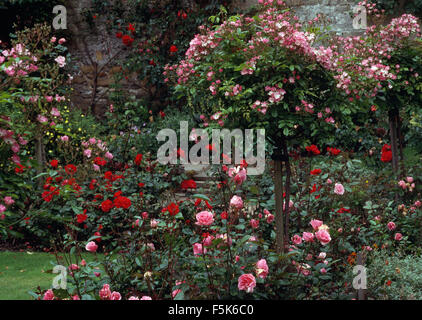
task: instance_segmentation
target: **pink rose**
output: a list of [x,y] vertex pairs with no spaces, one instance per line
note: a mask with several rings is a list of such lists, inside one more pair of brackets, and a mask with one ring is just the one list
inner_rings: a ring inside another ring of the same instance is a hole
[[90,241],[86,246],[85,249],[90,252],[96,252],[96,251],[98,247],[98,246],[94,241]]
[[8,196],[7,195],[4,199],[4,201],[6,205],[10,205],[14,204],[15,201],[14,201],[12,197]]
[[413,177],[407,177],[406,179],[408,183],[412,183],[414,181]]
[[253,229],[257,229],[259,226],[259,220],[255,219],[251,219],[250,222],[250,224]]
[[60,38],[58,42],[60,43],[58,44],[62,44],[66,42],[65,38]]
[[389,222],[387,225],[388,229],[391,231],[395,229],[396,227],[395,223],[393,222]]
[[158,225],[158,221],[154,219],[153,218],[150,222],[151,228],[156,228]]
[[273,222],[275,217],[273,216],[275,215],[269,214],[266,219],[267,223],[272,223]]
[[394,240],[400,241],[402,238],[403,237],[401,233],[396,233],[394,238],[396,239]]
[[327,272],[328,271],[324,268],[321,268],[320,271],[321,274],[326,274]]
[[255,277],[251,274],[242,274],[238,279],[238,289],[241,290],[245,291],[248,293],[252,293],[254,289],[256,286],[256,281]]
[[214,220],[213,215],[211,212],[207,211],[200,211],[196,216],[196,220],[197,220],[196,224],[202,226],[210,226],[213,222]]
[[113,157],[113,153],[112,155],[111,153],[107,151],[105,154],[105,157],[110,160],[113,159],[114,155]]
[[328,244],[331,240],[330,234],[324,229],[321,229],[315,233],[316,238],[320,241],[322,245],[324,245]]
[[139,300],[151,300],[153,299],[149,296],[141,296],[143,297]]
[[202,254],[207,252],[208,251],[204,248],[203,250],[203,247],[201,243],[195,243],[193,246],[194,255],[196,256],[198,255],[202,255]]
[[311,220],[310,224],[311,224],[314,230],[318,230],[319,228],[323,223],[323,221],[318,220],[314,219],[312,220]]
[[110,300],[121,300],[121,294],[118,292],[115,291],[111,293]]
[[175,289],[172,293],[172,298],[174,299],[175,298],[177,294],[181,292],[181,289]]
[[67,142],[69,139],[70,138],[66,135],[64,136],[62,136],[61,139],[63,142]]
[[319,257],[317,258],[322,260],[326,258],[326,253],[325,252],[321,252],[318,256]]
[[305,242],[313,242],[314,238],[314,234],[309,232],[303,232],[303,233],[302,237]]
[[131,296],[131,298],[130,296],[128,300],[141,300],[139,298],[135,296]]
[[302,238],[298,235],[297,234],[293,236],[292,239],[293,243],[296,245],[298,245],[302,243]]
[[243,183],[246,179],[247,178],[246,171],[243,167],[236,175],[234,178],[235,183],[239,185]]
[[339,183],[336,183],[334,189],[334,193],[335,193],[339,195],[343,195],[345,190],[344,189],[343,185]]
[[43,300],[53,300],[55,297],[53,291],[50,289],[48,289],[45,293],[43,297]]
[[99,294],[101,300],[109,300],[111,297],[111,293],[112,295],[110,288],[108,284],[104,284],[102,289],[100,289]]
[[234,207],[238,209],[242,209],[243,207],[243,201],[241,197],[235,195],[235,197],[234,195],[230,201],[230,205],[233,207]]
[[268,273],[268,267],[267,263],[265,259],[260,259],[256,264],[256,271],[257,277],[261,278],[263,279],[267,277]]
[[72,300],[80,300],[80,297],[78,295],[74,295],[73,297],[72,295]]

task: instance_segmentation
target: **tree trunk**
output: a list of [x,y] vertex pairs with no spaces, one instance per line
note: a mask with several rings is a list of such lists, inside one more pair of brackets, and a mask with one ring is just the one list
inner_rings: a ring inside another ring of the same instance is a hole
[[275,159],[274,162],[274,173],[275,195],[275,215],[276,237],[276,250],[278,254],[283,253],[284,251],[284,236],[283,201],[283,193],[282,170],[282,161]]
[[392,162],[393,172],[395,179],[399,178],[397,177],[399,169],[398,153],[397,134],[397,123],[398,111],[395,109],[389,112],[390,141],[391,140]]
[[[45,153],[42,136],[41,134],[38,134],[36,138],[35,144],[36,152],[35,157],[36,155],[37,165],[37,174],[39,174],[43,172],[44,170],[44,164],[46,160]],[[37,179],[39,180],[40,185],[42,185],[42,180],[41,178]]]
[[289,230],[290,212],[290,208],[289,204],[290,200],[290,191],[291,183],[290,179],[291,175],[291,171],[288,152],[287,145],[285,141],[283,141],[283,160],[285,161],[286,173],[285,194],[284,207],[283,212],[284,210],[284,219],[285,235],[285,239],[289,239]]

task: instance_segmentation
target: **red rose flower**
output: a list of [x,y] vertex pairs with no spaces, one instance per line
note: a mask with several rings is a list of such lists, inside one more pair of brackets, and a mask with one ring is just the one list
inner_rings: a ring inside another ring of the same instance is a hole
[[132,38],[128,35],[124,35],[122,38],[123,44],[127,46],[131,46],[134,40],[133,38]]
[[174,45],[173,44],[170,48],[170,52],[173,53],[177,52],[178,50],[178,48]]
[[167,206],[167,210],[171,216],[175,216],[178,212],[179,214],[179,206],[176,204],[172,202],[171,204]]
[[192,179],[188,180],[184,180],[181,184],[181,188],[185,190],[190,189],[196,189],[197,187],[197,186],[196,182]]
[[83,214],[77,214],[77,223],[82,223],[87,220],[87,216],[84,212]]
[[65,170],[67,174],[73,175],[77,170],[75,165],[71,164],[69,164],[65,166]]
[[97,157],[94,159],[94,163],[99,166],[103,166],[107,164],[107,161],[104,159],[100,157]]
[[136,156],[134,161],[137,166],[138,164],[138,167],[141,163],[143,156],[142,154],[137,154],[137,156]]
[[119,196],[115,199],[114,200],[114,204],[117,208],[121,208],[128,209],[131,205],[131,200],[128,198],[123,196]]
[[117,32],[116,35],[117,38],[122,38],[123,37],[123,33],[121,32]]
[[321,173],[321,169],[315,169],[311,171],[310,174],[313,175],[319,175]]
[[57,168],[58,164],[58,161],[56,160],[51,160],[50,164],[53,168]]
[[316,145],[310,145],[312,146],[307,146],[305,149],[309,152],[315,155],[319,155],[320,153],[320,151]]
[[331,155],[335,156],[337,155],[342,151],[340,150],[335,148],[327,147],[327,153],[328,151]]
[[108,199],[106,200],[101,203],[101,207],[102,211],[106,213],[110,211],[113,207],[114,206],[112,201]]
[[388,162],[390,162],[392,159],[392,155],[391,146],[386,144],[382,147],[381,156],[381,161],[385,163]]

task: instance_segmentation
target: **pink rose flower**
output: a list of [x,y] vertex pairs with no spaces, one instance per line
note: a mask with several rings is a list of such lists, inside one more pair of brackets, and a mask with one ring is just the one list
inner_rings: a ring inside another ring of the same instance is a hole
[[100,289],[99,293],[100,299],[105,300],[109,300],[111,297],[111,293],[110,286],[108,284],[104,284],[102,289]]
[[214,221],[213,215],[211,212],[207,211],[200,211],[196,216],[196,220],[197,220],[196,224],[202,226],[210,226]]
[[391,231],[395,229],[396,227],[395,223],[393,222],[389,222],[387,225],[388,229]]
[[253,229],[257,229],[259,226],[259,220],[255,219],[251,219],[250,222],[250,224]]
[[90,252],[96,252],[96,251],[98,247],[98,246],[94,241],[90,241],[86,246],[85,249]]
[[303,233],[302,237],[305,242],[313,242],[314,238],[314,234],[309,232],[303,232]]
[[298,245],[302,243],[302,238],[298,235],[297,234],[293,236],[292,239],[293,243],[296,245]]
[[242,274],[238,279],[238,289],[242,291],[242,290],[247,292],[248,293],[252,293],[254,289],[256,286],[256,281],[255,277],[251,274]]
[[48,289],[45,293],[43,297],[43,300],[53,300],[55,297],[53,291],[50,289]]
[[154,219],[153,218],[150,222],[151,228],[156,228],[158,225],[158,221]]
[[235,197],[234,195],[230,201],[230,206],[234,207],[238,209],[242,209],[243,207],[243,201],[241,197],[235,195]]
[[64,136],[62,136],[61,139],[63,142],[67,142],[69,139],[70,138],[66,135]]
[[327,272],[328,271],[324,268],[321,268],[320,271],[321,274],[326,274]]
[[121,294],[118,292],[115,291],[111,293],[110,300],[121,300]]
[[314,230],[318,230],[319,228],[323,223],[323,221],[318,220],[314,219],[310,221],[310,223],[312,226]]
[[139,297],[133,296],[131,296],[131,298],[130,296],[128,300],[140,300]]
[[403,237],[401,233],[396,233],[394,238],[396,239],[394,240],[400,241],[402,238]]
[[7,195],[4,199],[5,204],[8,205],[13,205],[15,201],[14,201],[12,197],[8,196]]
[[143,297],[139,300],[151,300],[153,299],[149,296],[141,296]]
[[256,271],[257,277],[261,278],[263,279],[267,277],[268,273],[268,267],[267,263],[265,259],[260,259],[256,264]]
[[172,298],[174,299],[175,298],[177,294],[181,292],[181,289],[175,289],[172,293]]
[[194,245],[193,243],[193,248],[194,254],[195,256],[199,255],[203,255],[202,254],[207,252],[208,251],[204,248],[203,250],[203,247],[201,243],[195,243]]
[[335,193],[339,195],[343,195],[345,190],[344,189],[343,185],[339,183],[336,183],[334,189],[334,193]]
[[273,216],[275,215],[269,214],[266,219],[267,223],[272,223],[273,222],[275,217]]
[[322,230],[318,230],[315,234],[316,238],[320,241],[322,245],[324,245],[328,244],[331,240],[330,234],[324,229],[320,229]]

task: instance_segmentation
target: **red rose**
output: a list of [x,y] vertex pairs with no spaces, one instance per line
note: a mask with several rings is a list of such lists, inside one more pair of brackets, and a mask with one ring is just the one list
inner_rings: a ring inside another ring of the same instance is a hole
[[53,168],[57,168],[58,164],[58,161],[56,160],[51,160],[50,164]]
[[122,32],[117,32],[116,35],[117,38],[122,38],[123,36]]
[[117,208],[121,208],[128,209],[131,205],[131,200],[129,198],[122,196],[120,196],[115,199],[114,200],[114,204]]
[[138,167],[141,163],[143,156],[142,154],[137,154],[137,156],[136,156],[134,161],[137,166],[138,164]]
[[173,44],[170,48],[170,52],[174,53],[178,51],[178,48],[174,45]]
[[314,154],[315,155],[319,155],[320,153],[320,151],[316,145],[310,145],[312,146],[307,146],[305,149],[309,152]]
[[84,212],[84,214],[77,214],[77,223],[83,223],[85,220],[86,222],[87,216]]
[[381,161],[387,163],[385,162],[390,162],[392,159],[392,155],[391,146],[387,144],[384,144],[381,151]]
[[184,180],[181,184],[181,188],[185,190],[190,189],[196,189],[197,187],[197,186],[196,182],[192,179],[188,180]]
[[135,32],[135,28],[132,24],[128,24],[130,25],[127,27],[128,32],[129,30],[133,35]]
[[73,175],[77,170],[75,165],[71,164],[69,164],[65,166],[65,170],[67,174]]
[[113,207],[114,206],[112,201],[108,199],[106,200],[101,203],[101,207],[102,211],[106,213],[110,211]]
[[100,157],[97,157],[94,159],[94,163],[99,166],[103,166],[107,164],[107,161],[104,159]]
[[169,213],[171,216],[175,216],[178,212],[179,214],[179,206],[176,204],[172,202],[170,205],[168,205],[167,209]]
[[313,175],[319,175],[321,173],[321,169],[315,169],[311,171],[310,174]]
[[327,147],[327,153],[328,151],[331,155],[335,156],[338,155],[341,151],[341,150],[334,148]]
[[131,46],[134,40],[133,38],[132,38],[128,35],[124,35],[122,39],[124,45],[129,46]]
[[15,169],[15,173],[23,173],[23,169],[25,168],[23,165],[19,164],[17,164],[17,167]]

